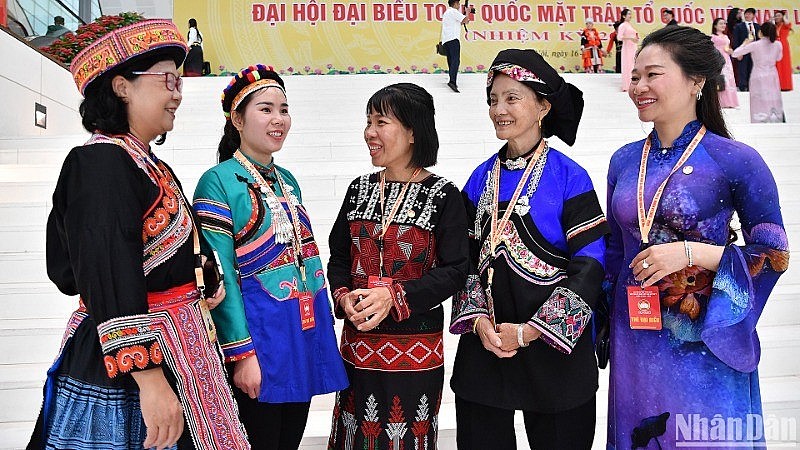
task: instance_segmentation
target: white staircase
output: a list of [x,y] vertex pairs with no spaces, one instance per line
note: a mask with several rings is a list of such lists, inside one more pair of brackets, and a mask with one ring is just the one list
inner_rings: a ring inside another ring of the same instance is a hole
[[[70,134],[51,137],[0,136],[0,339],[0,449],[24,447],[41,403],[41,388],[46,370],[55,355],[67,317],[77,301],[60,294],[46,278],[44,259],[45,223],[51,205],[50,197],[64,156],[71,147],[83,143],[88,135]],[[372,169],[362,136],[366,100],[378,88],[399,81],[415,82],[429,90],[435,98],[437,123],[441,144],[439,163],[433,170],[462,186],[472,169],[500,147],[487,116],[484,74],[460,74],[461,95],[450,92],[445,74],[433,75],[381,75],[293,76],[285,78],[293,126],[283,150],[275,156],[278,163],[292,171],[299,180],[323,255],[327,259],[327,236],[350,180]],[[781,279],[765,309],[759,328],[763,350],[760,368],[765,413],[800,418],[800,296],[800,265],[795,262]],[[572,149],[554,139],[550,144],[577,160],[589,171],[602,202],[605,197],[605,177],[609,157],[620,145],[644,137],[651,127],[640,123],[627,95],[618,91],[618,75],[580,75],[567,75],[567,79],[583,90],[587,104],[576,144]],[[218,96],[229,78],[186,79],[183,99],[174,130],[156,154],[174,167],[189,196],[199,176],[214,163],[223,120]],[[739,94],[741,109],[725,111],[734,137],[757,148],[768,162],[778,182],[790,244],[800,244],[800,158],[797,148],[800,137],[800,90],[783,95],[788,124],[750,125],[747,94]],[[315,398],[302,449],[323,449],[327,440],[333,396]],[[440,419],[440,449],[455,449],[455,417],[452,392],[446,389]],[[602,371],[598,403],[598,422],[595,449],[605,448],[607,371]],[[446,337],[446,378],[449,382],[457,339]],[[520,448],[527,448],[520,420],[518,425]]]

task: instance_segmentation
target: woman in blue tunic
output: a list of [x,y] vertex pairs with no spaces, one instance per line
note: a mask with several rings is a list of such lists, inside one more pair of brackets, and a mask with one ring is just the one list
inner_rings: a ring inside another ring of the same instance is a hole
[[562,153],[550,147],[544,138],[556,135],[569,145],[574,144],[583,108],[582,92],[567,82],[535,50],[501,50],[490,67],[487,83],[488,112],[498,138],[508,142],[494,155],[476,167],[463,190],[470,222],[470,257],[473,268],[465,290],[454,299],[450,331],[461,335],[450,384],[456,396],[457,443],[460,450],[515,449],[514,412],[521,409],[530,446],[537,449],[584,450],[592,447],[595,425],[595,394],[598,387],[598,373],[588,326],[595,303],[602,293],[604,241],[608,228],[589,176],[582,167]]
[[[652,33],[644,41],[635,63],[629,94],[643,122],[654,122],[654,130],[646,139],[623,146],[612,156],[608,176],[608,220],[612,229],[607,255],[607,276],[613,296],[611,304],[611,365],[608,449],[699,447],[750,448],[763,445],[763,430],[759,424],[761,405],[757,368],[760,352],[755,326],[775,282],[788,265],[788,249],[775,182],[769,169],[755,149],[730,139],[721,112],[714,81],[725,64],[709,37],[689,27],[668,27]],[[739,216],[745,245],[733,245],[729,226],[734,213]],[[721,420],[728,429],[709,429]]]
[[312,396],[344,389],[349,384],[336,346],[332,313],[319,252],[297,182],[290,172],[274,163],[273,154],[281,149],[291,126],[291,117],[283,81],[271,68],[256,64],[236,74],[223,92],[222,107],[227,119],[219,148],[220,163],[202,175],[195,191],[194,206],[201,220],[203,233],[211,247],[218,252],[223,268],[227,298],[212,311],[232,381],[241,419],[254,449],[296,450],[302,439]]

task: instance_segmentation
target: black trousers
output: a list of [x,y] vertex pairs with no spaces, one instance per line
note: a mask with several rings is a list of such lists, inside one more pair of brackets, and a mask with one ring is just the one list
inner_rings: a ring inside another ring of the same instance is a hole
[[297,450],[300,445],[309,414],[310,402],[288,403],[263,403],[251,398],[236,386],[231,387],[238,405],[240,419],[248,434],[248,438],[253,450]]
[[449,82],[457,86],[457,77],[460,64],[460,43],[459,38],[443,43],[446,50],[448,66]]
[[[528,442],[531,450],[590,450],[594,439],[596,415],[596,400],[594,396],[590,401],[574,409],[558,413],[548,414],[523,411],[524,421]],[[507,410],[473,403],[456,396],[457,444],[458,450],[513,450],[517,449],[514,423],[514,410]]]
[[750,55],[745,55],[742,60],[738,60],[738,71],[737,86],[740,91],[749,91],[749,80],[752,70],[753,64],[752,59]]

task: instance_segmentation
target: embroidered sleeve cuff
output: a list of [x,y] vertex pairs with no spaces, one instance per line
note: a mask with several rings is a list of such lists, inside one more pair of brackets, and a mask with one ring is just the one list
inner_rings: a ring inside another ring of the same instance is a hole
[[202,229],[206,231],[223,233],[231,237],[233,236],[233,221],[230,209],[225,203],[210,199],[199,198],[194,201],[193,207],[200,219]]
[[463,334],[472,332],[474,321],[481,316],[489,317],[487,302],[484,291],[480,282],[479,276],[477,274],[468,276],[465,288],[454,295],[453,302],[450,330],[451,334]]
[[343,296],[351,291],[346,287],[341,287],[332,292],[332,296],[334,300],[334,313],[336,318],[341,319],[347,319],[346,314],[344,310],[340,305],[339,299]]
[[254,346],[251,337],[246,338],[246,339],[221,345],[224,357],[226,363],[238,361],[246,358],[255,354]]
[[542,333],[540,338],[556,349],[566,354],[570,354],[592,317],[592,311],[588,304],[572,291],[562,287],[557,287],[546,302],[542,306],[528,323]]
[[410,317],[411,311],[406,299],[406,294],[402,284],[398,282],[396,282],[389,288],[393,296],[393,306],[391,310],[392,317],[395,321],[400,322]]
[[128,316],[112,319],[99,324],[97,328],[101,347],[104,354],[104,364],[109,378],[114,378],[121,373],[126,374],[132,371],[149,369],[159,366],[164,358],[154,330],[152,329],[148,315],[143,315]]

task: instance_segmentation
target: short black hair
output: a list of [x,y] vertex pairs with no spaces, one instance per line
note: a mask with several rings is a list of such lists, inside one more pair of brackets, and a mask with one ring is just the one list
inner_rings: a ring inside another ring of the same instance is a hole
[[94,80],[87,86],[84,94],[85,98],[79,106],[79,112],[82,118],[82,125],[90,133],[99,132],[110,134],[127,134],[130,130],[126,104],[116,94],[113,89],[112,80],[118,75],[128,80],[139,78],[131,72],[140,71],[145,71],[157,63],[162,61],[173,60],[165,51],[154,50],[139,57],[134,58],[104,73]]
[[449,6],[453,6],[453,4],[460,2],[460,0],[448,0],[448,4]]
[[433,97],[423,88],[413,83],[397,83],[383,88],[374,93],[367,103],[366,110],[367,116],[374,111],[385,116],[391,113],[407,128],[411,129],[414,139],[410,164],[414,167],[426,168],[435,165],[437,161],[439,142],[435,124],[435,111]]
[[756,14],[756,12],[755,8],[749,7],[750,8],[746,8],[744,12],[745,14],[749,13]]
[[674,17],[674,12],[673,10],[668,8],[664,8],[663,10],[662,8],[662,14],[664,13],[668,14],[673,17]]
[[64,17],[60,16],[55,16],[54,19],[54,24],[57,25],[62,25],[62,27],[65,23],[65,21]]

